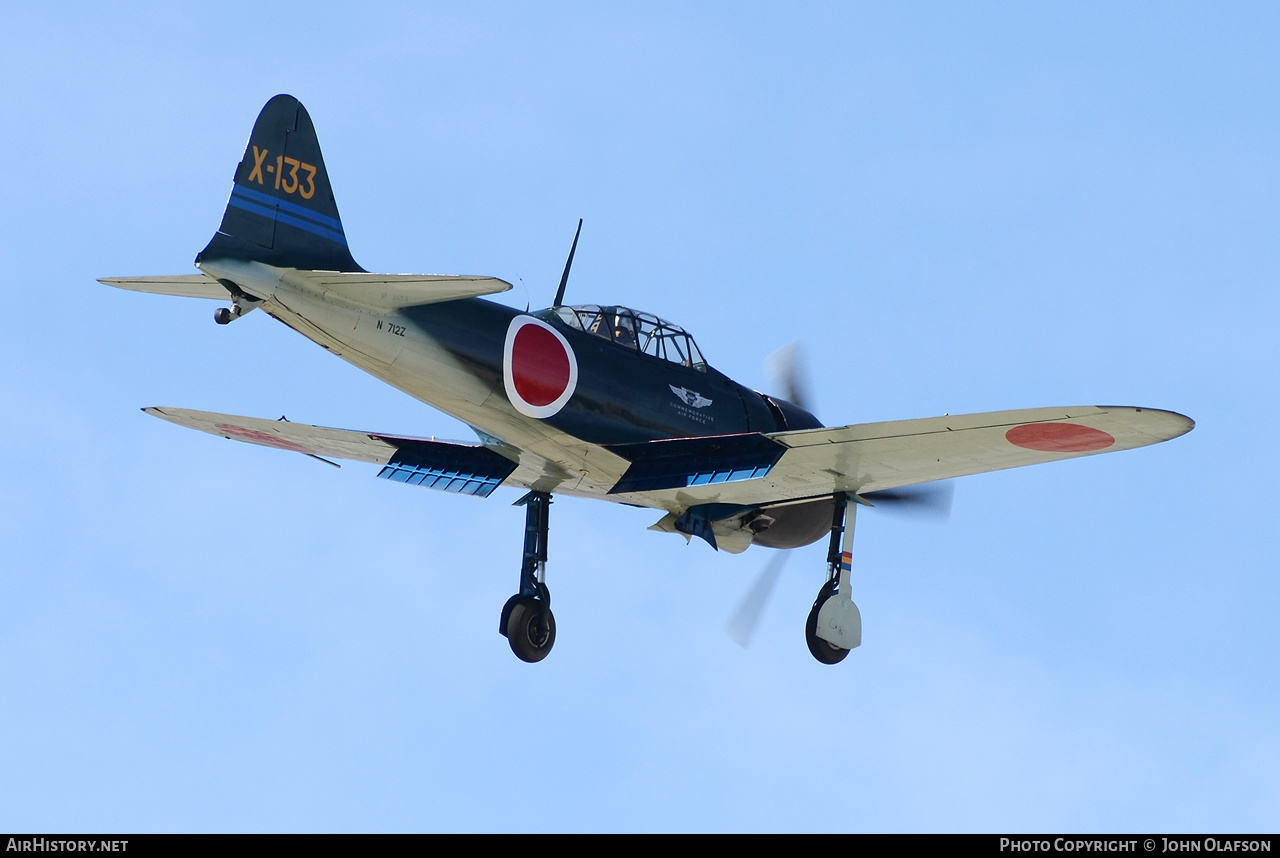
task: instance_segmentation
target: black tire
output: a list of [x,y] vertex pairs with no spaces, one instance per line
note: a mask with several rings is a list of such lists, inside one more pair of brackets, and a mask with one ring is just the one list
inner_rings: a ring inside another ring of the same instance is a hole
[[504,605],[500,615],[499,632],[503,637],[507,635],[511,611],[519,602],[528,597],[517,593],[509,598]]
[[849,653],[848,649],[840,648],[821,638],[816,635],[819,612],[823,604],[838,591],[830,582],[823,586],[808,617],[806,625],[806,642],[811,653],[816,660],[824,664],[836,664],[843,660]]
[[549,607],[539,600],[527,597],[518,601],[512,606],[508,619],[505,633],[514,654],[523,661],[533,663],[539,662],[548,655],[554,644],[556,633],[554,617]]

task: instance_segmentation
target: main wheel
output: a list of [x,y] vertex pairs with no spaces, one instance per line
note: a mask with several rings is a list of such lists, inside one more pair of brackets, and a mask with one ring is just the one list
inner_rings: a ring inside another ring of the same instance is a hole
[[831,581],[823,586],[809,614],[806,625],[806,639],[809,650],[816,660],[824,664],[836,664],[843,660],[848,654],[849,650],[836,646],[816,635],[819,612],[824,603],[837,592]]
[[554,617],[549,607],[539,600],[525,597],[512,606],[507,622],[505,633],[514,654],[523,661],[531,663],[541,661],[551,650],[555,640],[556,631]]

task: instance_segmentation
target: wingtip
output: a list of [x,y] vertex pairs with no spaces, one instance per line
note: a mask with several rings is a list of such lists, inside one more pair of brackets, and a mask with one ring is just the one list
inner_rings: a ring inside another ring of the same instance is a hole
[[1193,430],[1196,425],[1195,421],[1189,417],[1181,413],[1165,409],[1138,407],[1134,406],[1098,406],[1101,410],[1112,411],[1127,411],[1136,414],[1144,414],[1155,418],[1155,422],[1149,425],[1152,432],[1162,440],[1171,440],[1186,434]]

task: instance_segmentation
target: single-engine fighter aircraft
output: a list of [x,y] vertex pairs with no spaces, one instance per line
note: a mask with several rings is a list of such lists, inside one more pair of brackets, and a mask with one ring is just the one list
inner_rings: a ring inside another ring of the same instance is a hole
[[662,510],[653,529],[703,538],[711,546],[738,553],[753,544],[779,549],[805,546],[829,534],[827,575],[807,620],[806,639],[819,662],[835,664],[861,642],[861,617],[851,597],[849,572],[856,508],[876,501],[876,493],[966,475],[1150,445],[1190,432],[1194,423],[1184,415],[1148,408],[1099,406],[1030,409],[827,428],[799,404],[744,388],[710,366],[686,330],[651,314],[619,306],[562,304],[578,235],[574,239],[554,303],[547,310],[524,312],[480,298],[511,289],[511,283],[488,277],[369,273],[355,262],[348,247],[312,120],[296,98],[280,94],[266,103],[253,128],[219,229],[195,261],[197,275],[103,279],[106,284],[130,290],[229,301],[214,313],[217,324],[229,323],[258,308],[363,370],[474,427],[480,442],[472,445],[164,407],[143,409],[156,417],[223,437],[305,454],[377,463],[384,479],[487,498],[499,485],[525,488],[526,524],[519,590],[503,607],[499,628],[520,660],[536,663],[551,651],[556,631],[546,579],[548,515],[553,492]]

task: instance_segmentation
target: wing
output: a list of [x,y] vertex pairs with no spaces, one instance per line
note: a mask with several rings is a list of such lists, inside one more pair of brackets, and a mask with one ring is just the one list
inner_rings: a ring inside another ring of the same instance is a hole
[[[765,434],[753,433],[612,445],[602,449],[630,464],[608,494],[610,500],[672,510],[711,503],[763,506],[822,497],[841,491],[860,494],[950,478],[1139,447],[1178,437],[1195,427],[1190,418],[1171,412],[1144,408],[1087,406],[1078,408],[1048,408],[929,418]],[[527,487],[537,484],[528,474],[517,474],[519,451],[455,443],[173,408],[145,408],[146,413],[214,435],[314,456],[349,459],[384,465],[379,477],[450,491],[487,496],[502,482]],[[597,491],[571,493],[598,497]]]
[[864,424],[786,432],[664,441],[610,448],[634,463],[614,490],[615,498],[675,509],[706,503],[764,504],[819,497],[841,491],[865,493],[955,477],[1136,448],[1178,437],[1195,427],[1189,418],[1172,412],[1132,407],[1088,406],[1076,408],[1044,408]]
[[182,409],[150,407],[143,410],[147,413],[185,427],[231,439],[305,454],[310,456],[340,458],[384,465],[379,477],[451,492],[488,497],[517,467],[517,463],[485,446],[329,428],[278,420],[271,420]]

